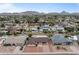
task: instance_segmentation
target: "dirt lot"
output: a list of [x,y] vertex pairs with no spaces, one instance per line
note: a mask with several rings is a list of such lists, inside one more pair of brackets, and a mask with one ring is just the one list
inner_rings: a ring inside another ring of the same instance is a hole
[[62,54],[69,52],[67,53],[71,52],[70,53],[76,52],[74,53],[79,53],[79,46],[69,45],[71,46],[67,45],[54,45],[50,42],[46,43],[48,44],[40,44],[36,47],[35,45],[31,45],[25,46],[24,47],[22,51],[18,48],[20,47],[8,46],[4,47],[6,46],[0,46],[0,54],[3,53],[12,53],[16,54],[19,53],[17,54],[30,53],[42,53],[40,54],[45,53],[47,53],[45,54],[50,53],[52,54],[57,53],[64,53]]
[[[62,46],[58,45],[54,45],[56,46],[53,46],[53,52],[72,52],[72,49],[71,51],[70,46],[66,46],[60,45]],[[57,48],[58,47],[60,48]]]
[[4,47],[6,46],[0,46],[0,53],[13,53],[13,52],[15,48],[14,46],[10,46]]
[[71,48],[73,53],[74,52],[79,53],[79,46],[70,46],[70,50]]
[[36,47],[37,46],[25,46],[23,50],[23,52],[26,52],[24,53],[29,52],[49,52],[53,51],[51,43],[46,43],[48,44],[40,44]]
[[[37,47],[35,46],[25,46],[23,50],[24,54],[25,53],[29,52],[27,53],[32,52],[53,52],[51,53],[55,52],[53,53],[58,52],[73,52],[73,48],[72,50],[71,46],[67,45],[52,45],[52,43],[50,42],[44,45],[38,45]],[[58,47],[60,48],[57,48]]]

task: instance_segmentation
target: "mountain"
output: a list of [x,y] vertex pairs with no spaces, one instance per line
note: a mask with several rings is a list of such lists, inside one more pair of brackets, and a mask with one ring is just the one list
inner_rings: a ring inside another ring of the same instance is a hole
[[35,11],[26,11],[26,12],[14,13],[0,13],[0,15],[30,15],[28,16],[33,15],[44,15],[44,13],[40,13]]
[[64,15],[70,15],[71,13],[64,11],[63,11],[59,14]]
[[35,11],[25,11],[27,12],[23,12],[19,13],[22,15],[44,15],[44,13],[40,13]]
[[59,13],[55,12],[51,12],[51,13],[46,14],[48,15],[59,15]]
[[19,15],[19,13],[0,13],[0,16],[4,16],[15,15]]
[[79,13],[71,13],[64,11],[63,11],[60,13],[55,12],[47,13],[42,13],[35,11],[24,11],[26,12],[14,13],[0,13],[0,15],[5,15],[3,16],[7,15],[5,16],[12,15],[26,15],[30,16],[35,15],[79,15]]
[[71,13],[64,11],[63,11],[59,13],[56,12],[48,13],[48,15],[70,15]]
[[72,15],[79,15],[78,11],[77,13],[72,13]]

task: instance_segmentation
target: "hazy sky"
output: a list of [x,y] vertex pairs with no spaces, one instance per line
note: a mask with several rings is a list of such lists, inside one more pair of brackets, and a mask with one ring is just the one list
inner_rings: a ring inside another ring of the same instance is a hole
[[35,11],[48,13],[49,12],[59,12],[63,11],[72,12],[79,12],[79,4],[73,3],[11,3],[9,4],[0,4],[0,13],[5,12],[17,12],[30,11]]

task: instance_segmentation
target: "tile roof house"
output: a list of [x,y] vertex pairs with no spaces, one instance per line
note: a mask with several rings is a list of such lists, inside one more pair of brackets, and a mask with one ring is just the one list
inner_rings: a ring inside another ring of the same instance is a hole
[[72,42],[73,41],[66,38],[61,34],[55,34],[55,36],[54,34],[52,38],[51,38],[53,43],[56,44],[71,44]]

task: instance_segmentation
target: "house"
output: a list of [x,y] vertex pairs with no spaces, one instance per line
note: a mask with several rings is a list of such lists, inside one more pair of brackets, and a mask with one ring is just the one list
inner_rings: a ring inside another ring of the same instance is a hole
[[63,26],[55,25],[54,26],[50,28],[54,31],[60,31],[64,32],[65,31]]
[[7,30],[9,32],[11,33],[9,34],[20,33],[21,33],[23,29],[22,26],[21,26],[18,24],[14,25],[16,26],[9,26]]
[[77,35],[77,40],[79,43],[79,35]]
[[9,36],[6,38],[5,39],[3,43],[4,46],[8,45],[13,46],[23,46],[26,40],[27,36],[25,35],[21,36],[23,35],[19,36]]
[[48,43],[49,41],[49,40],[48,36],[44,35],[34,35],[30,38],[29,39],[27,42],[29,44],[37,44]]
[[79,42],[79,35],[73,35],[75,36],[71,36],[71,40]]
[[51,37],[53,44],[59,45],[63,45],[61,44],[67,45],[72,44],[72,40],[70,40],[66,38],[61,34],[57,34],[53,35],[52,39]]
[[4,34],[8,32],[7,29],[8,28],[0,28],[0,33],[3,33]]
[[30,30],[33,32],[38,32],[37,26],[31,26],[27,29]]
[[45,24],[46,25],[41,26],[40,31],[46,30],[51,31],[51,29],[49,25]]
[[32,30],[30,31],[34,32],[38,32],[38,29],[35,27],[34,27],[30,29]]
[[26,22],[23,26],[24,29],[26,30],[28,28],[28,24]]
[[5,23],[3,23],[7,26],[13,26],[15,24],[11,22],[7,23],[9,22]]

